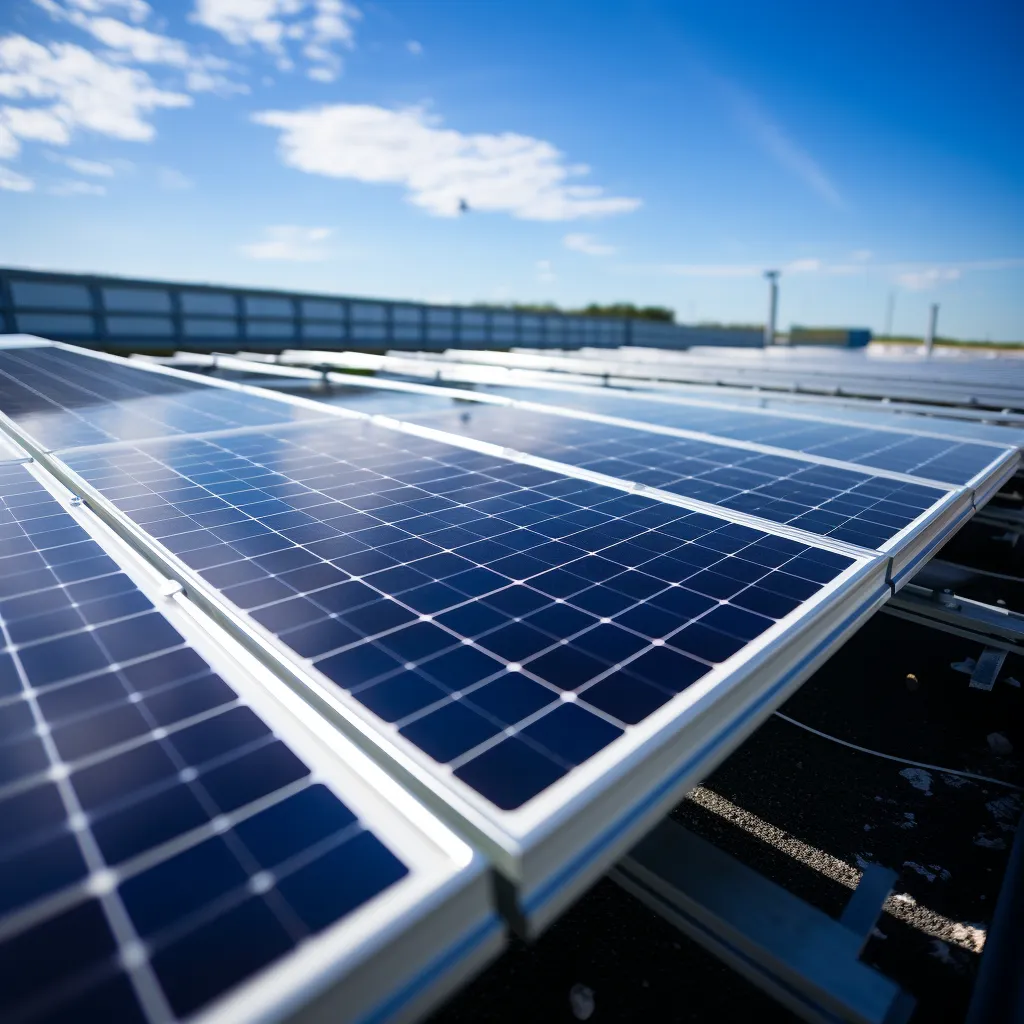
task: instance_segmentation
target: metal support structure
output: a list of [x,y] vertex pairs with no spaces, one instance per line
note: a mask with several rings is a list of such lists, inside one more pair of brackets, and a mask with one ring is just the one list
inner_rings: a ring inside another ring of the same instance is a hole
[[768,270],[763,274],[769,282],[769,300],[768,315],[765,327],[764,338],[764,345],[767,347],[775,344],[778,295],[778,279],[781,272],[777,270]]
[[665,819],[610,872],[611,878],[650,908],[706,948],[803,1019],[824,1024],[845,1021],[861,1024],[902,1024],[909,1018],[915,1002],[897,984],[858,960],[897,875],[883,867],[867,871],[838,922],[674,822]]
[[929,356],[932,354],[936,331],[939,306],[937,303],[931,303],[929,310],[929,316],[927,332],[924,341],[925,354]]
[[[1004,608],[961,597],[948,590],[936,590],[909,583],[880,609],[888,614],[982,643],[986,649],[1024,655],[1024,616]],[[975,673],[982,682],[994,664],[994,656],[989,658],[984,671],[980,671],[984,654]],[[992,686],[976,683],[972,676],[972,685],[989,690]],[[1001,664],[994,668],[997,675]]]

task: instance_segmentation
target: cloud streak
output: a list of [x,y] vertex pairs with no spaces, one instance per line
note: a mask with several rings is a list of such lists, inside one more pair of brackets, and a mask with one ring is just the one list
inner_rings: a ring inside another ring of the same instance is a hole
[[787,133],[776,120],[769,115],[752,95],[735,83],[716,75],[711,77],[725,98],[735,118],[762,150],[780,166],[802,181],[811,190],[835,209],[846,209],[846,203],[838,188],[817,161]]
[[323,227],[315,227],[311,228],[292,225],[281,225],[265,228],[265,240],[240,246],[240,252],[251,259],[290,262],[323,262],[330,258],[331,254],[325,243],[333,233],[331,228]]
[[606,256],[614,254],[616,250],[614,246],[599,242],[593,235],[582,233],[571,233],[564,236],[563,244],[566,249],[592,256]]

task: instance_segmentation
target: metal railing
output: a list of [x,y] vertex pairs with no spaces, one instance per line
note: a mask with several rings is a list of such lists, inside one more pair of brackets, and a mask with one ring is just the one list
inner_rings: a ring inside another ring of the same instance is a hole
[[373,351],[519,347],[563,349],[629,346],[683,348],[697,344],[760,345],[761,332],[691,327],[634,318],[593,317],[558,313],[532,313],[482,307],[446,306],[319,294],[311,294],[0,268],[0,333],[24,333],[110,351],[213,351],[350,348]]

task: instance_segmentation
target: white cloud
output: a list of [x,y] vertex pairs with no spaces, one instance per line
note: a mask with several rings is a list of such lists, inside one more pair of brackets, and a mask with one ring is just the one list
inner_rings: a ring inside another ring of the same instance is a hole
[[[139,23],[145,20],[152,12],[152,8],[142,0],[67,0],[68,6],[88,13],[99,14],[111,9],[125,12],[133,22]],[[49,3],[39,4],[48,8],[52,5],[52,0]],[[37,4],[41,0],[36,0]]]
[[548,260],[541,260],[536,262],[537,280],[542,283],[550,283],[556,281],[556,276],[553,271],[551,262]]
[[197,0],[192,20],[218,33],[235,46],[257,46],[275,58],[279,70],[291,70],[294,66],[288,43],[298,44],[302,54],[309,63],[308,76],[318,81],[333,81],[341,71],[341,60],[337,49],[351,49],[354,44],[353,23],[361,17],[360,11],[344,0]]
[[957,280],[961,277],[961,272],[958,268],[944,267],[931,267],[918,270],[907,271],[897,274],[896,281],[905,288],[916,291],[932,289],[942,283]]
[[115,176],[115,167],[108,163],[83,159],[78,157],[68,156],[61,161],[72,170],[80,174],[92,177],[101,177],[107,178]]
[[70,140],[70,135],[67,125],[50,110],[39,108],[25,108],[6,106],[0,107],[0,157],[17,155],[20,149],[20,139],[48,142],[61,145],[67,144]]
[[870,249],[859,249],[854,251],[850,255],[850,259],[855,262],[860,263],[865,263],[869,261],[873,258],[874,254]]
[[406,48],[409,53],[416,56],[422,55],[423,51],[423,47],[421,43],[415,40],[411,40],[406,43]]
[[563,245],[570,250],[594,256],[613,255],[617,249],[613,246],[599,242],[593,235],[582,233],[571,233],[564,236]]
[[520,219],[556,221],[629,212],[641,205],[639,199],[605,195],[604,188],[568,183],[569,176],[587,173],[584,166],[567,167],[562,154],[548,142],[517,134],[467,134],[439,127],[439,121],[418,108],[395,111],[375,106],[338,104],[295,111],[263,111],[253,115],[254,122],[280,129],[279,153],[284,163],[303,172],[372,183],[404,184],[411,202],[437,216],[457,216],[463,198],[474,211],[505,211]]
[[104,56],[120,63],[154,64],[172,67],[183,72],[185,86],[192,92],[214,91],[224,95],[237,92],[248,92],[248,87],[233,81],[222,73],[232,68],[230,62],[214,56],[193,54],[185,42],[108,16],[91,16],[109,7],[126,8],[133,22],[142,23],[152,11],[146,3],[114,2],[107,0],[64,0],[63,6],[58,0],[34,0],[57,20],[68,21],[110,49]]
[[51,194],[64,197],[81,195],[86,196],[101,196],[106,194],[106,187],[96,183],[78,180],[69,180],[50,187],[47,191]]
[[178,191],[190,189],[195,185],[194,181],[181,171],[176,169],[163,167],[158,170],[157,179],[161,188],[171,191]]
[[[0,39],[0,97],[30,102],[31,106],[21,109],[24,120],[14,125],[8,112],[3,115],[8,131],[21,138],[40,138],[38,131],[44,117],[52,124],[46,141],[66,145],[72,132],[81,129],[125,140],[150,141],[156,131],[148,117],[157,109],[191,106],[191,96],[159,88],[145,71],[116,65],[79,46],[63,43],[44,46],[18,34]],[[26,132],[25,124],[35,125]]]
[[330,251],[324,244],[332,233],[332,229],[324,227],[309,228],[291,225],[267,227],[264,233],[266,237],[263,241],[240,246],[242,254],[252,259],[300,262],[320,262],[330,258]]
[[0,190],[22,192],[30,191],[34,189],[34,182],[30,179],[0,164]]

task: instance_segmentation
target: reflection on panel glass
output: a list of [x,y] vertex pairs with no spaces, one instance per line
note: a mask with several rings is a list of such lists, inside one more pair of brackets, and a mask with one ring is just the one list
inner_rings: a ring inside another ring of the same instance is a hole
[[317,418],[318,413],[295,405],[206,384],[200,379],[190,379],[48,346],[39,348],[0,350],[0,407],[43,445],[54,449],[116,441],[289,422],[293,419]]

